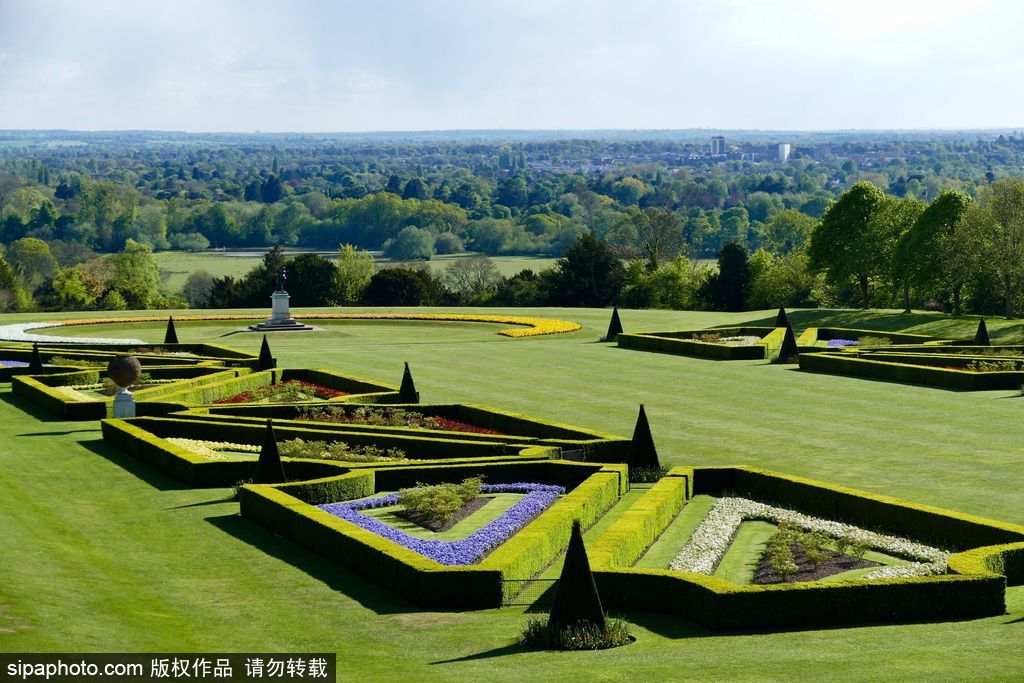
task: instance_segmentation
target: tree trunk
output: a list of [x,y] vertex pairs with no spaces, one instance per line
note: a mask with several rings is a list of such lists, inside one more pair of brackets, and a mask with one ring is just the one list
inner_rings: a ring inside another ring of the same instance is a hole
[[1008,285],[1004,285],[1005,318],[1009,320],[1013,319],[1013,289]]
[[862,308],[868,309],[870,306],[868,287],[868,277],[865,275],[858,276],[862,299]]
[[905,284],[903,288],[904,313],[911,313],[911,307],[909,285]]
[[953,310],[952,314],[955,316],[961,315],[961,285],[953,286]]

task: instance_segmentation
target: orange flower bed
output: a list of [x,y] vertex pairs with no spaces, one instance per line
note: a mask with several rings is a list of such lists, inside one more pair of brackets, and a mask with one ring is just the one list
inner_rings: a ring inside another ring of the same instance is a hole
[[[498,334],[514,338],[571,332],[581,329],[581,325],[575,322],[531,317],[471,314],[426,314],[404,313],[310,313],[301,315],[302,320],[342,320],[346,319],[363,320],[428,320],[466,322],[481,322],[524,326],[499,331]],[[74,319],[53,321],[54,327],[99,324],[117,324],[143,322],[156,322],[165,320],[165,316],[141,316],[133,317]],[[175,316],[175,321],[215,321],[248,320],[261,319],[265,316],[252,314],[196,314]]]

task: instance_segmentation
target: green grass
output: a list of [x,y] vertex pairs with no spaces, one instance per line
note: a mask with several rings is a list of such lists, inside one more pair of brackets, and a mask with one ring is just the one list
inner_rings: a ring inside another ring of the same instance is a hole
[[667,569],[700,524],[705,518],[717,500],[714,496],[698,495],[689,500],[680,512],[662,534],[638,561],[635,566],[640,568]]
[[410,535],[426,539],[448,541],[463,539],[487,525],[506,511],[522,498],[523,494],[505,493],[485,495],[489,502],[452,526],[448,531],[434,532],[395,513],[405,509],[401,505],[365,510],[365,514],[376,518]]
[[[243,253],[262,255],[263,251],[241,249],[229,250],[225,253],[215,251],[194,253],[178,251],[155,252],[154,256],[159,267],[166,275],[162,284],[169,292],[179,292],[190,274],[197,271],[205,270],[215,277],[232,276],[238,278],[243,276],[261,262],[261,258],[257,256],[237,256]],[[507,277],[528,268],[537,271],[551,266],[555,263],[555,258],[545,257],[515,256],[490,257],[500,273]],[[442,272],[455,261],[472,256],[468,254],[434,256],[428,263],[435,272]],[[330,258],[337,254],[323,253]]]
[[[911,563],[907,560],[876,551],[869,551],[864,554],[864,559],[876,562],[882,565],[889,566],[904,566]],[[854,580],[862,577],[880,568],[878,567],[867,567],[869,568],[856,569],[832,575],[821,579],[823,581],[839,581]]]
[[747,584],[751,582],[768,540],[774,534],[778,527],[774,524],[765,521],[754,520],[742,522],[737,530],[733,540],[715,571],[714,575],[725,580],[740,584]]
[[[668,679],[734,680],[807,679],[874,680],[1021,679],[1024,667],[1019,651],[1024,632],[1024,587],[1008,589],[1008,615],[966,622],[888,625],[781,633],[714,634],[677,618],[628,612],[638,642],[621,649],[589,653],[529,652],[512,644],[527,618],[521,607],[465,613],[425,611],[239,517],[229,490],[181,490],[174,481],[100,443],[96,423],[54,421],[35,409],[29,418],[5,386],[0,400],[0,538],[4,539],[0,592],[0,651],[334,651],[346,678],[476,680],[621,680],[623,676]],[[569,335],[516,340],[499,337],[494,326],[364,324],[269,338],[283,367],[318,366],[396,383],[407,360],[425,401],[477,403],[625,435],[631,434],[638,403],[645,403],[663,464],[727,465],[745,463],[1012,522],[1024,522],[1020,503],[1024,480],[1019,428],[1024,400],[1011,391],[965,393],[801,372],[793,367],[754,362],[721,362],[625,350],[594,342],[607,328],[608,310],[540,309],[520,312],[579,320],[585,329]],[[972,336],[978,319],[889,312],[794,312],[797,323],[891,329]],[[622,311],[627,332],[770,321],[775,312],[721,313]],[[182,341],[212,341],[256,352],[261,336],[235,333],[232,325],[179,325]],[[1024,340],[1023,324],[992,319],[989,330],[999,338]],[[163,325],[144,330],[125,325],[120,333],[160,342]],[[4,315],[7,322],[86,316],[90,314]]]

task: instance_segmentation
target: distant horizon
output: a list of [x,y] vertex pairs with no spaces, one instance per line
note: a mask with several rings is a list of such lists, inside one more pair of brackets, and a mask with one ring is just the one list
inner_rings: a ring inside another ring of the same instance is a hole
[[1004,131],[1015,132],[1024,131],[1024,124],[1017,126],[942,127],[908,128],[890,127],[830,128],[719,128],[702,126],[673,128],[639,127],[528,128],[506,127],[402,129],[330,130],[231,130],[225,129],[196,130],[159,128],[0,128],[0,133],[169,133],[191,135],[359,135],[392,134],[457,133],[546,133],[569,132],[650,132],[763,133],[883,133],[887,132],[904,133],[940,132],[945,133],[997,132]]

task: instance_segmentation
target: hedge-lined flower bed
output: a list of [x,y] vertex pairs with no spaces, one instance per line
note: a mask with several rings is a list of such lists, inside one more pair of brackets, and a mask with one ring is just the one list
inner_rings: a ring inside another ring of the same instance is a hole
[[[581,325],[575,322],[534,317],[470,314],[360,313],[319,313],[300,313],[301,320],[420,320],[493,323],[523,326],[499,331],[500,335],[515,338],[572,332],[581,329]],[[141,316],[131,317],[72,319],[57,321],[0,326],[0,339],[5,338],[21,341],[53,341],[47,337],[28,333],[34,330],[66,326],[105,324],[121,324],[165,321],[166,316]],[[199,314],[175,316],[176,322],[201,321],[238,321],[260,319],[256,314]],[[96,338],[100,343],[110,341],[127,341],[134,344],[145,344],[143,340],[109,340]],[[88,341],[84,339],[68,338],[72,341]]]
[[821,531],[835,538],[847,538],[875,549],[913,560],[909,566],[885,567],[867,574],[863,579],[899,578],[944,573],[950,553],[900,537],[872,532],[858,527],[807,515],[743,498],[730,497],[720,499],[711,510],[670,565],[673,570],[712,575],[728,549],[741,523],[747,520],[761,520],[777,523],[788,523],[799,528],[814,531]]
[[512,483],[508,484],[486,484],[480,487],[480,493],[522,493],[526,495],[502,515],[464,539],[456,541],[443,541],[417,538],[359,511],[395,505],[399,502],[399,494],[390,494],[357,501],[322,505],[317,506],[327,512],[416,552],[443,565],[466,565],[473,564],[514,535],[554,503],[566,490],[560,486],[531,483]]
[[437,416],[428,416],[418,412],[399,408],[386,408],[360,407],[349,413],[345,408],[335,406],[312,406],[301,410],[296,419],[302,421],[310,421],[395,427],[405,427],[435,430],[495,435],[501,435],[498,431],[453,419]]
[[320,399],[324,400],[349,395],[348,393],[303,380],[288,380],[279,383],[257,388],[228,397],[214,401],[215,404],[260,403],[289,403],[309,401]]

